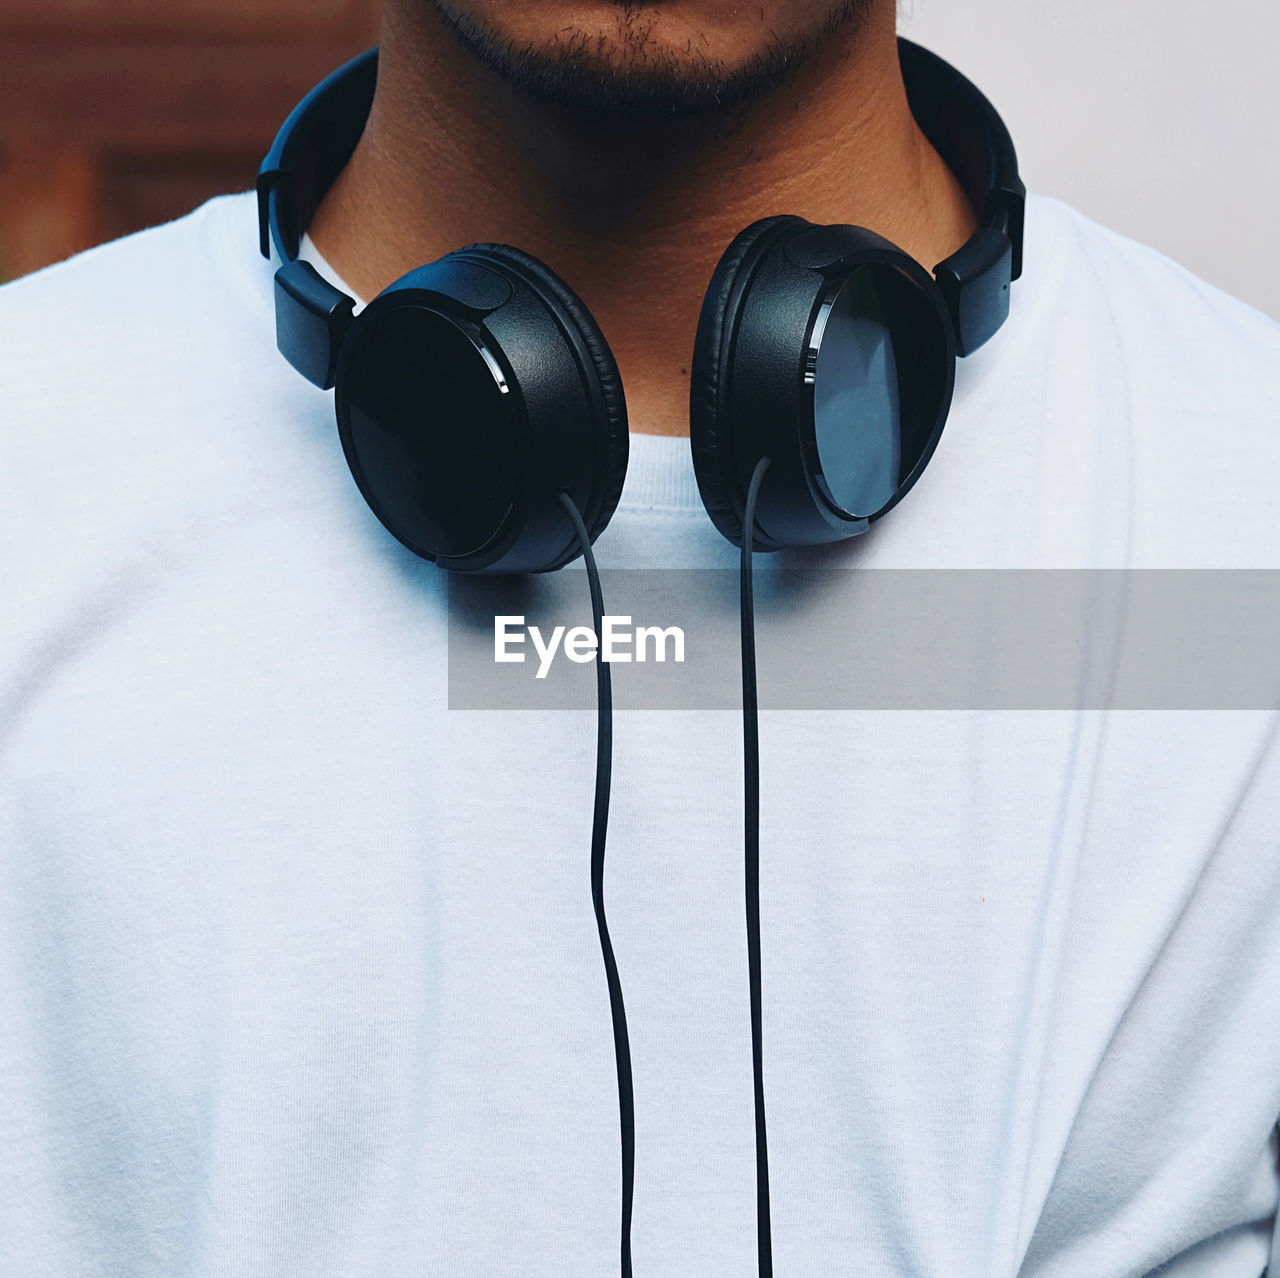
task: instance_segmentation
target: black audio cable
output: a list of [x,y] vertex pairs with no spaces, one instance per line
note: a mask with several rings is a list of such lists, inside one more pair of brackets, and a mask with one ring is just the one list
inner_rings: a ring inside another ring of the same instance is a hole
[[580,512],[568,493],[560,493],[559,501],[574,526],[582,552],[589,584],[596,637],[597,703],[597,754],[590,873],[592,898],[610,999],[617,1070],[622,1161],[621,1278],[632,1278],[631,1233],[634,1180],[634,1106],[632,1074],[626,1018],[620,979],[607,924],[604,900],[604,869],[611,777],[612,743],[612,703],[610,669],[603,652],[603,602],[599,576],[591,542]]
[[755,511],[761,485],[771,460],[766,456],[758,461],[749,484],[744,508],[740,582],[742,690],[744,757],[744,861],[755,1119],[757,1202],[757,1227],[759,1278],[773,1278],[766,1121],[763,1074],[759,860],[759,741],[755,651],[752,558],[755,536]]
[[[759,1278],[773,1278],[766,1119],[763,1075],[759,862],[759,745],[752,568],[755,512],[759,491],[771,459],[761,458],[750,480],[744,509],[740,588],[744,761],[744,863],[752,1046],[757,1183],[757,1227]],[[603,876],[611,775],[612,733],[612,703],[609,665],[603,658],[603,604],[599,576],[587,531],[578,510],[568,494],[561,493],[560,502],[575,527],[588,576],[598,646],[596,655],[598,708],[597,761],[591,861],[592,896],[609,991],[617,1066],[622,1155],[621,1271],[624,1278],[632,1278],[630,1242],[634,1180],[634,1103],[629,1045],[623,997],[604,907]]]

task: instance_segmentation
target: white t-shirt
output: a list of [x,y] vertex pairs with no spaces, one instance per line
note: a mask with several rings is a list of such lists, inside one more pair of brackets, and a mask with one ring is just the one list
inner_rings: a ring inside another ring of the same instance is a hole
[[[591,713],[447,709],[445,575],[392,540],[361,499],[340,452],[329,395],[305,383],[274,350],[271,268],[257,254],[253,197],[239,194],[0,290],[0,1274],[37,1275],[597,1278],[617,1271],[619,1144],[610,1015],[587,883],[595,725]],[[1257,1278],[1268,1265],[1280,1186],[1280,716],[1262,710],[764,711],[761,724],[764,1017],[775,1264],[778,1275]],[[934,459],[905,502],[864,536],[818,555],[825,566],[976,568],[1280,568],[1280,326],[1054,200],[1031,198],[1024,271],[1005,329],[959,367],[954,408]],[[741,722],[732,710],[619,712],[606,892],[630,1021],[636,1100],[635,1271],[639,1278],[738,1278],[755,1273],[753,1124],[742,878]],[[596,546],[602,566],[733,566],[737,557],[700,508],[686,441],[635,435],[622,506]]]

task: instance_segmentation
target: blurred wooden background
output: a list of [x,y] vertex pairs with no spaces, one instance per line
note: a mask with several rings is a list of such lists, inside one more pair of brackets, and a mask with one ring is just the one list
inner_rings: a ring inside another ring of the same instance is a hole
[[298,98],[327,71],[376,40],[376,0],[0,0],[0,280],[14,278],[95,244],[182,214],[215,193],[249,188],[275,130]]

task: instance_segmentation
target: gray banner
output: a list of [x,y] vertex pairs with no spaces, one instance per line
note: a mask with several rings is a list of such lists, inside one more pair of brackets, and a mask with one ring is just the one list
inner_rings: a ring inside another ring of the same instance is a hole
[[[1280,570],[1021,570],[761,569],[755,575],[759,700],[762,709],[1268,709],[1280,706]],[[590,641],[591,614],[585,572],[574,569],[521,579],[451,576],[449,584],[449,707],[457,709],[590,709],[596,698]],[[605,607],[613,622],[615,661],[611,662],[615,706],[620,709],[736,709],[740,707],[739,584],[736,570],[608,570],[602,573]],[[507,660],[495,660],[500,637]]]

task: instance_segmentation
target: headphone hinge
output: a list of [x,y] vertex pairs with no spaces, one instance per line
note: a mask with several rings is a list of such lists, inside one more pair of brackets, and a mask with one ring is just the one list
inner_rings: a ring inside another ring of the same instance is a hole
[[294,259],[280,268],[275,276],[277,347],[289,363],[311,382],[324,390],[334,385],[338,355],[354,312],[354,299],[327,282],[310,263]]

